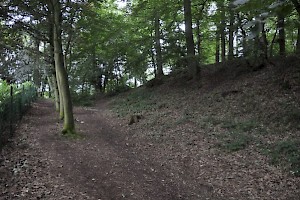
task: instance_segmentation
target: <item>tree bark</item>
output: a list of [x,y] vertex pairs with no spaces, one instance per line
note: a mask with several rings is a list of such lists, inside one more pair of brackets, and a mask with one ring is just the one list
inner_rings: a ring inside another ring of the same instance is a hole
[[298,22],[299,20],[298,25],[298,33],[297,38],[296,49],[296,53],[299,54],[300,54],[300,2],[297,0],[291,0],[294,5],[295,8],[298,14]]
[[278,14],[278,20],[277,24],[279,32],[278,42],[279,46],[279,53],[281,56],[285,56],[286,55],[286,51],[285,36],[285,20],[284,16],[283,16],[280,14]]
[[223,4],[221,8],[222,9],[221,13],[222,17],[221,26],[220,32],[221,42],[221,54],[222,62],[225,62],[226,60],[226,41],[225,36],[226,36],[225,32],[226,24],[225,18],[225,14],[224,1]]
[[53,75],[52,73],[52,77],[51,75],[49,82],[50,81],[52,82],[53,92],[55,100],[55,108],[58,113],[60,109],[59,93],[58,87],[57,80],[55,73]]
[[[299,54],[300,54],[300,23],[299,23],[298,26],[297,40],[296,47],[296,53]],[[300,22],[300,16],[299,17],[299,22]]]
[[69,88],[68,76],[64,65],[64,59],[62,47],[61,33],[62,17],[61,9],[61,5],[59,0],[51,0],[53,11],[53,34],[54,54],[55,66],[57,74],[58,79],[58,83],[60,87],[60,97],[61,95],[63,101],[59,103],[63,104],[64,118],[64,123],[62,133],[65,134],[74,134],[75,132],[75,125],[74,121],[72,104],[70,91]]
[[156,76],[158,78],[160,78],[164,76],[163,69],[161,45],[160,41],[161,37],[160,30],[160,18],[158,12],[156,12],[155,15],[154,25],[155,29],[155,43],[156,59],[156,63],[157,67]]
[[274,48],[275,40],[277,36],[278,29],[276,28],[273,38],[270,45],[269,56],[270,58],[273,57],[273,52]]
[[215,62],[218,63],[220,62],[220,38],[219,27],[216,32],[216,47],[215,58]]
[[234,12],[232,8],[229,8],[230,17],[229,34],[229,45],[228,56],[228,60],[232,60],[234,57]]
[[239,12],[237,15],[237,18],[239,22],[239,27],[241,31],[243,40],[242,41],[242,47],[243,53],[243,57],[247,57],[248,54],[247,49],[247,45],[248,47],[246,37],[247,37],[246,32],[242,25],[242,21]]
[[191,77],[195,80],[197,79],[200,71],[198,65],[197,60],[195,54],[195,47],[193,35],[192,22],[191,2],[191,0],[184,0],[184,10],[185,30],[185,34],[187,50],[187,63],[189,72]]
[[196,29],[197,41],[196,45],[198,58],[200,63],[201,59],[200,60],[201,53],[201,38],[200,23],[200,19],[196,19]]

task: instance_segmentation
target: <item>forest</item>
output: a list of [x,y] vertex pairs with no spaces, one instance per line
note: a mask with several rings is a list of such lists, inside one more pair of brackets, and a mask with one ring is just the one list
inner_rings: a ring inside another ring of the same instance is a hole
[[[16,88],[16,93],[21,93],[23,85],[30,87],[30,101],[35,98],[31,90],[34,86],[41,97],[29,110],[29,120],[25,116],[26,131],[33,149],[40,147],[51,156],[36,173],[40,175],[43,188],[41,194],[34,193],[34,185],[27,186],[28,191],[19,193],[13,189],[1,190],[0,198],[10,193],[22,198],[36,198],[56,199],[64,195],[78,199],[203,199],[297,199],[300,194],[300,140],[299,136],[300,106],[300,0],[115,0],[1,0],[0,5],[0,117],[4,118],[4,102],[13,98],[9,88]],[[54,180],[52,176],[49,184],[41,172],[48,165],[61,169],[63,174],[68,174],[73,169],[59,166],[72,166],[71,162],[76,167],[78,179],[86,188],[86,196],[82,196],[73,188],[66,192],[58,186],[47,191],[47,184],[57,185],[76,182],[72,177]],[[83,173],[94,171],[92,165],[101,167],[91,180],[101,185],[101,189],[88,186]],[[97,182],[97,178],[105,180],[107,176],[99,173],[111,168],[126,172],[124,176],[114,172],[106,184]],[[14,173],[21,173],[29,164],[13,165]],[[147,182],[149,173],[155,183],[163,176],[166,182],[155,185]],[[132,183],[138,180],[143,180],[139,189],[126,182],[132,179]],[[99,161],[95,152],[109,152]],[[44,129],[37,124],[43,115],[49,118],[43,119]],[[28,157],[34,163],[41,167],[41,162]],[[0,185],[9,179],[6,175],[0,181]],[[25,180],[29,175],[23,175],[19,188]],[[144,172],[143,166],[149,166],[150,172]],[[68,158],[60,157],[63,149]],[[114,146],[114,150],[107,150],[105,146]],[[36,159],[44,157],[34,152]],[[63,134],[49,134],[54,130]],[[84,160],[71,159],[75,155]],[[133,152],[130,156],[123,153],[128,151]],[[101,128],[103,135],[96,134]],[[36,135],[45,132],[45,136]]]
[[47,85],[55,97],[56,108],[60,113],[60,118],[65,120],[63,132],[72,132],[74,128],[71,99],[72,95],[88,95],[98,92],[113,92],[140,85],[155,77],[159,79],[168,73],[182,70],[186,70],[193,79],[201,79],[201,66],[208,64],[223,62],[237,58],[246,59],[253,68],[257,68],[265,64],[269,58],[278,55],[284,56],[300,51],[299,15],[300,11],[298,0],[284,1],[239,0],[235,1],[154,1],[51,1],[47,2],[9,0],[1,2],[1,79],[10,79],[18,82],[33,81],[37,87],[44,91]]

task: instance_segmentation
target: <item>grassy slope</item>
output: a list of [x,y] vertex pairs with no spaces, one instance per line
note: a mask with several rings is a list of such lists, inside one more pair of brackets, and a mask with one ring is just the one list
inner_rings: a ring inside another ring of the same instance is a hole
[[[237,61],[217,66],[208,66],[203,71],[202,87],[196,87],[182,76],[176,75],[166,78],[165,83],[151,88],[141,87],[116,96],[112,101],[114,110],[125,124],[131,114],[139,113],[146,118],[128,128],[134,138],[138,140],[144,139],[144,144],[155,145],[157,150],[153,154],[162,162],[171,163],[174,169],[179,166],[167,160],[177,159],[176,152],[180,152],[182,159],[189,157],[190,165],[194,171],[199,170],[199,161],[205,162],[205,158],[215,160],[223,160],[227,167],[233,169],[227,173],[235,173],[243,165],[253,165],[258,167],[266,165],[279,166],[284,172],[293,176],[300,175],[300,70],[299,59],[291,57],[286,59],[278,59],[273,61],[274,65],[270,65],[258,71],[254,71],[248,67],[241,61]],[[217,162],[212,164],[216,171],[218,165],[226,166]],[[212,171],[209,177],[216,178]],[[236,161],[244,164],[234,165]],[[196,171],[193,176],[197,175]]]

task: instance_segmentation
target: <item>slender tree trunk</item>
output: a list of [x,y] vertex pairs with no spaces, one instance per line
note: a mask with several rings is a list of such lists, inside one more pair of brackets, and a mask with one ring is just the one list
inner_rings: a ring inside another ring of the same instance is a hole
[[234,58],[234,12],[232,8],[229,9],[230,14],[230,18],[229,33],[229,44],[228,59],[231,60]]
[[[51,73],[50,77],[53,85],[54,90],[55,104],[55,108],[58,113],[59,111],[59,118],[62,119],[63,119],[63,107],[61,107],[61,96],[59,92],[59,86],[58,81],[59,81],[57,76],[54,58],[54,40],[53,38],[54,34],[53,18],[53,14],[50,10],[49,13],[48,19],[49,23],[49,44],[50,42],[49,50],[51,59],[51,63],[50,67]],[[49,5],[50,7],[50,4]]]
[[196,45],[198,58],[199,58],[199,62],[201,59],[200,60],[201,52],[201,38],[200,23],[200,19],[197,19],[196,22],[196,29],[197,41]]
[[157,69],[155,59],[154,49],[152,47],[151,49],[151,63],[152,61],[154,75],[158,74],[157,73]]
[[221,19],[222,17],[221,24],[220,32],[221,42],[221,54],[222,62],[225,62],[226,60],[226,41],[225,37],[226,35],[225,33],[226,23],[225,19],[226,15],[224,6],[224,2],[222,2],[221,9],[222,9],[221,12]]
[[254,59],[251,59],[254,63],[251,65],[255,68],[260,68],[260,66],[264,66],[264,65],[268,59],[268,47],[267,49],[268,44],[267,37],[266,39],[265,23],[260,23],[256,25],[260,27],[258,28],[262,30],[261,35],[258,35],[254,40],[256,47],[259,50],[254,52]]
[[260,41],[262,45],[262,52],[263,50],[262,54],[264,61],[268,59],[268,44],[266,32],[265,27],[265,23],[262,23],[262,34],[261,41]]
[[300,17],[299,15],[299,20],[298,29],[297,38],[296,49],[296,53],[299,54],[300,54]]
[[291,1],[293,4],[298,14],[298,33],[297,38],[296,49],[296,53],[299,54],[300,54],[300,4],[299,0],[291,0]]
[[164,76],[163,71],[162,55],[160,39],[161,39],[160,28],[160,18],[158,12],[156,12],[155,17],[154,25],[155,29],[155,43],[156,59],[156,63],[157,67],[156,76],[158,78],[160,78]]
[[215,62],[218,63],[220,62],[220,38],[219,27],[218,30],[216,32],[216,47],[215,58]]
[[277,24],[279,32],[278,42],[279,44],[279,53],[281,56],[285,56],[286,55],[286,51],[285,36],[285,19],[280,13],[278,16],[278,20]]
[[40,89],[41,89],[41,82],[42,84],[40,69],[40,57],[38,51],[39,53],[40,42],[41,41],[37,40],[33,42],[35,42],[35,51],[37,52],[37,56],[36,54],[35,59],[33,73],[33,81],[36,87]]
[[277,28],[274,34],[273,38],[270,45],[269,56],[270,58],[273,57],[273,53],[275,41],[277,34],[278,30]]
[[239,44],[240,46],[239,42],[240,42],[239,38],[240,38],[238,29],[236,27],[235,33],[236,37],[235,38],[235,42],[236,46],[235,51],[235,56],[238,57],[239,57],[240,54],[239,49]]
[[239,27],[241,31],[242,35],[242,47],[243,57],[247,57],[247,43],[246,36],[247,38],[246,32],[243,27],[242,25],[242,21],[239,12],[237,15],[238,22],[239,20]]
[[50,81],[51,81],[53,86],[53,90],[55,101],[55,108],[58,113],[60,108],[59,93],[58,86],[56,77],[55,73],[50,77]]
[[[55,107],[56,109],[59,113],[59,119],[63,120],[64,118],[64,106],[63,101],[62,90],[60,82],[60,78],[59,74],[58,69],[56,66],[55,60],[55,56],[54,37],[54,23],[50,23],[50,55],[52,56],[53,60],[51,64],[51,66],[53,70],[53,81],[55,81],[56,88],[57,90],[55,93]],[[53,19],[53,15],[51,15],[52,17]],[[53,20],[52,18],[51,20]]]
[[195,47],[193,35],[192,22],[191,2],[191,0],[184,0],[184,9],[185,29],[185,34],[187,50],[187,62],[190,75],[196,80],[198,77],[199,72],[200,72],[195,54]]
[[105,93],[107,88],[108,78],[108,71],[105,75],[103,85],[103,93]]
[[61,34],[62,15],[61,10],[61,5],[59,0],[51,0],[53,11],[54,26],[53,29],[53,35],[54,53],[55,67],[57,70],[57,76],[59,81],[58,83],[60,86],[61,91],[60,92],[60,96],[62,96],[64,112],[64,123],[62,132],[65,134],[74,134],[75,132],[75,126],[74,121],[72,104],[70,91],[69,88],[68,76],[64,65],[64,59],[62,47]]

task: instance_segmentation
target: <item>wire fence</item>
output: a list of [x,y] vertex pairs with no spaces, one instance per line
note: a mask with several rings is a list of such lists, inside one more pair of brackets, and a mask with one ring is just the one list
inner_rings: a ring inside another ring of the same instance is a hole
[[37,94],[36,89],[32,86],[27,87],[25,88],[23,84],[22,88],[18,88],[18,89],[12,86],[10,86],[10,95],[2,101],[0,103],[0,150],[1,150],[3,146],[7,143],[12,136],[17,123],[19,122],[24,114],[28,109],[33,101],[37,98]]

